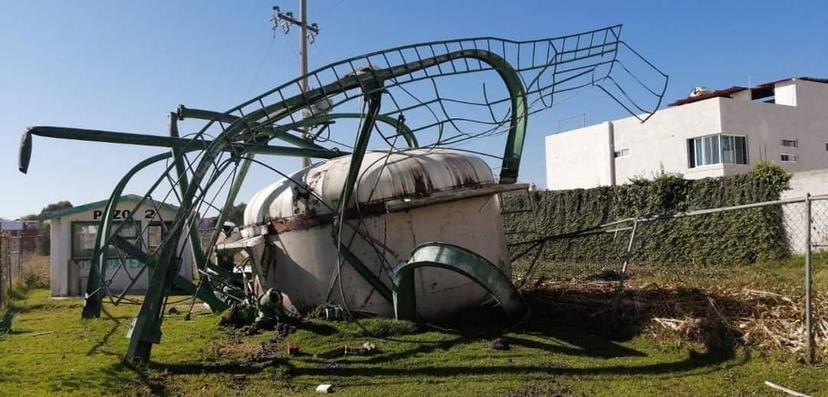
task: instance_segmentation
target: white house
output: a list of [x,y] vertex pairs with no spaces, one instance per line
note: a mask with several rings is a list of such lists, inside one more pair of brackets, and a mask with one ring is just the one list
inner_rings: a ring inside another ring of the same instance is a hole
[[[48,216],[51,225],[50,244],[50,281],[51,297],[81,296],[85,291],[99,224],[107,202],[106,200],[52,212]],[[160,243],[167,228],[175,218],[177,207],[147,200],[140,204],[142,197],[135,195],[126,195],[121,197],[113,217],[113,228],[119,228],[119,235],[145,252],[152,252]],[[148,272],[140,260],[112,250],[107,259],[105,280],[109,281],[110,292],[119,293],[128,288],[130,293],[146,292],[148,284]],[[193,263],[191,250],[186,238],[182,238],[179,252],[181,252],[181,268],[179,274],[186,279],[191,280]]]
[[690,179],[730,175],[749,171],[757,161],[768,160],[778,164],[790,172],[828,169],[828,79],[802,78],[780,80],[750,88],[736,87],[715,91],[697,90],[687,98],[676,101],[658,112],[643,125],[634,116],[546,136],[546,168],[547,188],[555,190],[593,187],[627,183],[631,178],[643,177],[648,178],[664,172],[681,174]]

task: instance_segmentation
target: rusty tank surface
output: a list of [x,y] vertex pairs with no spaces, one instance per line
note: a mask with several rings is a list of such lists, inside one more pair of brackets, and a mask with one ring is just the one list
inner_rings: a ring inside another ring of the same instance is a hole
[[[384,316],[393,316],[393,305],[385,298],[351,266],[342,264],[338,254],[338,243],[345,247],[385,284],[390,288],[393,268],[406,261],[414,248],[423,243],[439,241],[457,245],[475,252],[507,273],[511,273],[500,213],[499,192],[520,188],[522,186],[497,184],[490,167],[478,157],[459,151],[440,149],[416,149],[398,153],[368,152],[363,160],[352,201],[346,206],[342,235],[332,237],[343,184],[352,158],[345,156],[315,164],[267,187],[253,196],[245,211],[245,225],[237,242],[225,243],[225,247],[245,247],[253,256],[257,286],[263,290],[274,288],[283,293],[285,307],[304,313],[330,301],[346,305],[353,311]],[[487,292],[478,284],[458,273],[438,268],[416,269],[417,310],[423,318],[437,319],[481,303]],[[341,272],[341,287],[335,277]]]

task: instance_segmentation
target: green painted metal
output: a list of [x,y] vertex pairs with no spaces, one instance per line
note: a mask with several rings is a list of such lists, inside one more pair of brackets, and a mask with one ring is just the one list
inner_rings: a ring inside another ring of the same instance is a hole
[[225,203],[222,210],[219,214],[214,229],[209,246],[213,247],[216,243],[224,223],[227,219],[229,213],[233,206],[254,158],[255,154],[251,153],[243,158],[240,165],[237,169],[237,174],[236,174],[232,185],[225,200]]
[[[127,357],[130,361],[147,362],[152,344],[160,340],[160,322],[163,300],[177,273],[175,249],[182,233],[189,233],[191,239],[198,205],[206,199],[206,193],[230,163],[216,164],[223,152],[231,152],[231,162],[237,166],[237,174],[224,205],[225,210],[235,199],[255,154],[268,154],[306,157],[331,158],[344,154],[291,134],[294,129],[331,122],[337,119],[364,118],[340,198],[338,215],[342,216],[351,198],[375,123],[380,122],[394,126],[410,147],[419,146],[414,133],[402,120],[380,114],[381,99],[385,93],[384,82],[392,81],[399,86],[398,77],[408,76],[413,80],[431,77],[427,69],[449,63],[453,70],[457,60],[474,60],[491,68],[470,70],[465,71],[494,70],[506,86],[510,102],[509,126],[500,174],[500,183],[514,183],[517,179],[528,119],[527,93],[518,71],[505,60],[506,45],[525,43],[489,38],[475,38],[458,41],[424,43],[377,52],[331,64],[311,73],[318,79],[317,71],[332,70],[336,80],[285,98],[280,91],[307,77],[302,76],[223,113],[180,107],[175,115],[179,118],[194,118],[210,120],[192,139],[49,127],[38,127],[28,132],[21,146],[20,169],[26,171],[31,152],[31,135],[38,135],[171,148],[177,175],[180,181],[181,204],[160,252],[150,258],[154,267],[149,288],[134,328]],[[437,244],[426,245],[415,250],[409,263],[398,271],[397,290],[392,293],[338,240],[342,230],[342,219],[338,219],[334,237],[338,242],[338,251],[354,268],[386,298],[397,299],[398,309],[413,318],[416,314],[416,303],[414,299],[413,270],[421,266],[436,266],[450,269],[470,277],[492,293],[510,315],[515,316],[526,311],[510,281],[494,266],[474,254],[459,247]],[[360,89],[369,107],[366,113],[337,113],[313,116],[297,122],[293,121],[293,114],[334,96]],[[402,63],[384,68],[356,70],[352,63],[372,65],[370,57],[396,53],[402,58]],[[188,182],[181,161],[184,152],[200,150],[201,157]],[[203,140],[208,129],[220,122],[222,131],[214,140]],[[546,63],[537,67],[546,68],[553,64],[571,62],[561,57],[550,58],[547,53]],[[279,147],[266,145],[271,139],[280,139],[296,147]],[[502,56],[491,50],[489,39],[503,45]],[[417,52],[416,62],[405,61],[404,50]],[[340,76],[335,67],[349,65],[353,73]],[[262,99],[276,92],[281,97],[267,106]],[[554,47],[551,39],[528,42],[534,46],[539,43]],[[429,50],[434,56],[421,59],[418,49]],[[103,222],[102,235],[109,236],[111,225]],[[110,198],[108,210],[117,204],[117,195]],[[445,46],[445,53],[437,55],[434,47]],[[217,223],[220,227],[228,211],[223,211]],[[410,77],[416,72],[424,72],[425,77]],[[455,69],[453,73],[438,73],[444,75],[464,73]],[[464,48],[462,43],[473,44],[473,48]],[[288,117],[292,122],[280,125]],[[590,49],[587,56],[595,56]],[[479,49],[478,41],[485,43]]]
[[[206,303],[212,308],[222,308],[222,310],[227,308],[227,304],[216,297],[209,288],[204,288],[198,289],[192,282],[177,274],[173,278],[172,284],[187,294],[195,295],[200,299]],[[155,267],[155,258],[149,255],[120,236],[116,235],[111,239],[114,246],[124,251],[127,255],[140,261],[152,271]]]
[[[268,124],[260,124],[253,120],[246,120],[248,129],[252,131],[254,128],[261,131],[271,138],[276,138],[303,148],[322,150],[328,150],[323,147],[307,140],[287,133],[288,129],[281,129]],[[240,117],[227,113],[222,113],[208,110],[189,108],[179,105],[178,111],[178,115],[180,119],[191,118],[222,122],[231,124],[240,120]]]
[[393,301],[392,290],[381,281],[352,251],[343,245],[340,249],[340,254],[344,260],[348,262],[361,276],[365,280],[385,299],[390,303]]
[[[106,253],[113,236],[112,231],[112,221],[115,210],[120,202],[122,195],[123,191],[132,177],[148,166],[173,157],[171,152],[153,156],[140,162],[125,174],[113,190],[103,212],[96,237],[95,250],[93,254],[93,259],[88,276],[84,307],[82,313],[82,318],[99,318],[103,296],[102,291],[105,274]],[[213,311],[220,311],[226,309],[226,304],[209,305]],[[207,294],[213,295],[211,290],[205,290]],[[147,198],[139,198],[139,202]],[[214,299],[206,299],[212,301]]]
[[[277,129],[286,131],[307,126],[312,126],[327,123],[339,119],[362,119],[366,115],[359,113],[333,113],[327,114],[315,115],[297,122],[277,127]],[[376,121],[385,123],[395,128],[398,132],[405,140],[409,148],[417,148],[419,145],[416,137],[408,126],[402,121],[386,115],[377,114]]]
[[125,187],[134,175],[148,166],[171,157],[170,152],[150,157],[140,162],[126,173],[113,190],[103,213],[96,237],[95,247],[87,281],[84,307],[82,311],[82,318],[98,318],[100,315],[105,275],[106,269],[106,255],[108,244],[106,237],[110,236],[114,212]]
[[[194,222],[196,211],[190,207],[190,211],[178,211],[175,220],[167,236],[161,246],[162,251],[155,262],[155,269],[150,275],[149,285],[130,334],[130,342],[127,349],[125,360],[136,365],[142,365],[148,362],[153,344],[158,343],[161,337],[161,325],[163,314],[163,306],[170,287],[178,272],[179,263],[175,254],[182,231]],[[196,203],[193,199],[198,191],[207,192],[233,160],[227,160],[220,164],[216,164],[213,157],[202,159],[188,188],[182,196],[182,209],[185,202],[191,207]],[[209,165],[216,167],[216,172],[205,181],[201,182],[208,169],[203,163],[209,160]],[[201,183],[197,185],[196,180]]]
[[[277,131],[281,134],[275,137],[284,137],[281,133],[307,126],[313,126],[330,122],[339,119],[360,119],[365,116],[360,113],[333,113],[329,114],[322,114],[311,116],[297,122],[273,127],[264,131],[275,135]],[[190,108],[180,105],[177,115],[181,118],[193,118],[209,120],[214,120],[231,123],[239,119],[237,116],[207,110]],[[398,130],[400,135],[404,138],[409,148],[414,148],[419,147],[416,137],[408,126],[402,121],[386,115],[378,115],[376,120],[394,127]],[[291,139],[290,143],[295,143]]]
[[[22,172],[27,172],[32,150],[31,135],[46,137],[98,142],[126,144],[170,148],[189,152],[202,149],[213,143],[208,140],[195,144],[193,139],[175,137],[96,130],[46,126],[32,127],[24,133],[23,142],[21,146],[19,167]],[[245,152],[262,154],[301,157],[323,158],[328,159],[343,155],[343,153],[333,152],[321,146],[305,147],[269,146],[265,144],[254,144],[235,142],[223,147],[223,151]]]
[[[177,237],[187,221],[197,194],[206,191],[211,183],[200,183],[214,165],[213,160],[217,154],[232,145],[237,136],[254,125],[259,120],[267,119],[269,123],[274,123],[289,115],[290,110],[312,105],[335,93],[362,87],[369,106],[352,158],[348,176],[340,198],[342,203],[347,203],[350,198],[375,120],[379,112],[383,81],[455,59],[470,58],[492,63],[501,75],[514,75],[512,79],[506,79],[506,84],[520,83],[520,79],[513,70],[503,69],[503,65],[509,65],[503,59],[491,52],[479,50],[465,50],[434,57],[415,63],[377,71],[367,69],[355,74],[346,76],[334,83],[309,91],[247,114],[232,123],[214,140],[207,144],[201,160],[193,173],[191,184],[183,195],[183,202],[190,202],[189,206],[182,206],[171,229]],[[160,322],[155,321],[161,309],[159,302],[169,285],[171,279],[168,275],[170,254],[159,262],[160,271],[155,271],[135,325],[127,354],[127,360],[137,362],[147,362],[152,344],[157,342],[156,336],[160,334]],[[513,111],[510,124],[509,141],[522,144],[526,123],[518,120],[528,116]],[[506,174],[517,171],[514,167],[515,161],[509,162],[504,159],[504,169],[513,169]],[[508,91],[522,92],[520,87]],[[517,101],[525,104],[525,97]],[[516,148],[508,152],[519,152]]]
[[518,290],[502,270],[484,258],[464,248],[449,244],[432,242],[421,245],[414,249],[408,262],[395,269],[393,297],[396,318],[415,321],[419,320],[416,309],[415,269],[422,267],[433,267],[445,269],[464,275],[488,291],[498,302],[504,311],[512,320],[517,321],[523,320],[529,313],[528,307],[522,299]]
[[[198,232],[196,223],[194,222],[189,229],[189,238],[191,251],[196,264],[196,268],[201,271],[205,271],[208,267],[207,263],[208,261],[203,249],[201,239]],[[182,149],[173,148],[171,151],[176,172],[178,179],[178,184],[177,188],[181,196],[186,191],[189,185],[186,167],[184,163],[185,159],[185,153]],[[178,121],[178,116],[175,112],[170,112],[170,128],[169,132],[171,137],[175,138],[179,138]],[[201,274],[199,284],[195,291],[201,292],[200,289],[212,291],[212,286],[208,279]],[[221,309],[224,305],[218,305],[214,306],[210,304],[211,309],[217,310]],[[214,299],[215,295],[209,294]]]
[[[161,254],[155,262],[154,270],[150,273],[148,288],[130,333],[130,339],[125,359],[128,363],[140,366],[148,363],[153,344],[160,342],[161,336],[161,326],[164,304],[170,288],[177,275],[180,265],[175,254],[177,244],[168,243],[163,245]],[[179,228],[170,233],[171,241],[178,242],[183,228]]]
[[[525,90],[519,76],[506,60],[491,51],[474,49],[476,50],[460,50],[394,67],[376,70],[368,69],[344,77],[332,83],[308,91],[254,111],[236,121],[223,132],[221,136],[231,140],[248,126],[259,120],[265,119],[272,124],[288,116],[292,109],[299,109],[318,103],[331,95],[362,87],[369,87],[373,84],[377,87],[376,83],[392,79],[454,60],[469,59],[478,60],[488,64],[500,75],[510,94],[512,109],[510,116],[510,126],[502,165],[500,183],[514,183],[517,177],[525,136],[528,116]],[[366,95],[371,94],[371,89],[363,89]],[[380,92],[383,88],[373,88]]]

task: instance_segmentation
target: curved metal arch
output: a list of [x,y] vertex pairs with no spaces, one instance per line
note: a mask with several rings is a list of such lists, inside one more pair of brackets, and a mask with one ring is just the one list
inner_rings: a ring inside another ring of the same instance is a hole
[[[509,129],[500,178],[500,183],[514,183],[517,177],[525,136],[528,114],[526,92],[519,75],[504,58],[490,51],[482,50],[460,50],[410,63],[380,70],[364,69],[358,73],[346,76],[332,83],[319,87],[257,110],[237,119],[215,139],[207,150],[212,156],[235,139],[237,135],[246,129],[254,129],[266,123],[271,124],[289,116],[291,111],[315,104],[332,95],[363,87],[369,87],[378,83],[451,61],[463,59],[475,59],[490,65],[499,75],[504,82],[509,93],[512,108]],[[209,166],[209,161],[206,157],[200,164],[194,176],[194,180],[200,179],[206,171],[203,167]],[[370,94],[372,90],[382,90],[383,88],[369,88],[363,93]],[[199,133],[206,131],[208,124]]]
[[396,318],[414,321],[418,320],[416,309],[416,296],[414,270],[423,267],[433,267],[445,269],[461,274],[470,279],[488,291],[498,302],[508,316],[515,321],[523,320],[529,313],[528,307],[521,297],[519,292],[502,270],[484,258],[464,248],[454,245],[443,243],[432,242],[423,244],[414,249],[408,262],[396,269],[393,278],[394,283],[393,296],[394,309]]
[[[137,173],[151,165],[173,157],[172,153],[168,152],[149,157],[136,164],[119,180],[109,197],[99,224],[93,254],[93,258],[88,277],[84,308],[82,314],[82,318],[91,318],[99,316],[101,304],[103,297],[99,290],[105,275],[106,252],[109,246],[113,244],[112,223],[113,216],[125,188],[131,180]],[[213,311],[221,311],[227,306],[215,297],[210,290],[201,291],[201,297],[206,301]],[[153,267],[153,263],[145,263],[145,266]],[[152,190],[158,185],[159,181],[154,184]],[[153,256],[148,256],[150,261],[154,260]],[[173,168],[170,164],[168,171]]]
[[121,179],[113,190],[108,200],[98,227],[93,254],[93,258],[88,277],[85,298],[85,302],[82,313],[82,318],[91,318],[99,316],[103,296],[99,290],[105,275],[105,269],[106,253],[109,242],[112,224],[111,220],[124,189],[133,176],[145,168],[158,162],[172,157],[172,153],[163,153],[143,160],[130,169]]

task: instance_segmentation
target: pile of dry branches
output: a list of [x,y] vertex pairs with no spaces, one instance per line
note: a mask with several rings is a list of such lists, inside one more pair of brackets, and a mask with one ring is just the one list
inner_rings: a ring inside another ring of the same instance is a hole
[[[646,332],[657,337],[677,337],[682,340],[703,343],[709,347],[725,344],[738,344],[763,349],[779,348],[798,353],[806,349],[803,298],[750,289],[711,289],[703,291],[695,288],[649,284],[640,286],[628,285],[622,290],[616,282],[557,282],[539,281],[529,287],[524,295],[535,313],[563,323],[592,326],[621,337]],[[821,357],[828,357],[828,296],[821,294],[813,298],[813,316],[816,347]]]

